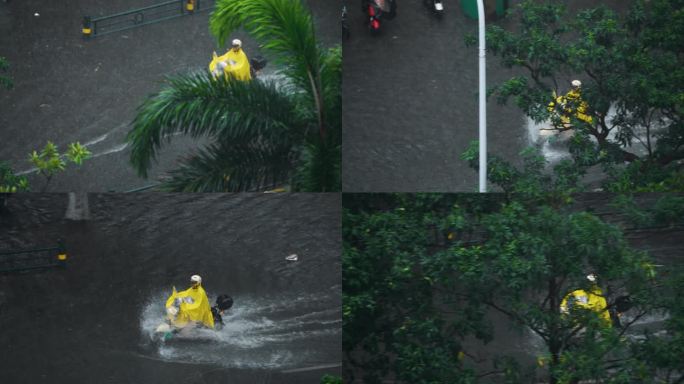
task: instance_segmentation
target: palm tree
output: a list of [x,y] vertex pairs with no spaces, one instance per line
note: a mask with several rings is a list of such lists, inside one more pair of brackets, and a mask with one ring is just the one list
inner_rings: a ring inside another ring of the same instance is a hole
[[140,176],[145,177],[161,146],[177,133],[210,138],[211,144],[182,159],[180,168],[170,172],[170,179],[163,184],[166,189],[178,191],[239,191],[260,190],[278,185],[289,184],[293,190],[312,191],[338,191],[340,187],[341,97],[341,50],[339,46],[327,50],[317,43],[312,16],[301,0],[219,0],[210,20],[210,28],[220,45],[238,28],[242,28],[255,38],[263,49],[282,70],[285,81],[255,79],[246,82],[220,77],[215,79],[208,73],[185,74],[169,78],[167,87],[149,98],[140,106],[127,139],[131,146],[131,162]]

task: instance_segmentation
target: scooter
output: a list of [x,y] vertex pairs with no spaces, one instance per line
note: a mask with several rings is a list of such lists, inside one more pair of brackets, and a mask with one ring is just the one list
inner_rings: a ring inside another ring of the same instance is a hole
[[393,19],[396,15],[396,0],[361,0],[362,10],[367,15],[367,24],[371,33],[378,33],[381,28],[381,21]]
[[423,2],[425,6],[435,14],[440,17],[443,13],[444,8],[443,5],[443,1],[441,0],[424,0]]
[[[187,324],[180,328],[174,325],[174,321],[175,317],[178,312],[178,308],[174,306],[167,308],[167,318],[160,323],[155,330],[153,336],[153,340],[158,340],[164,342],[172,340],[170,339],[180,340],[184,339],[189,340],[201,340],[206,339],[211,340],[215,339],[212,335],[200,330],[205,329],[212,330],[199,324]],[[228,295],[224,294],[217,297],[215,306],[211,307],[211,312],[214,322],[214,330],[217,331],[223,328],[223,316],[225,312],[233,306],[233,298]]]
[[626,295],[617,297],[609,312],[610,316],[614,327],[618,328],[622,328],[621,318],[623,314],[631,309],[635,305],[632,301],[630,296]]
[[255,58],[251,58],[250,61],[250,74],[252,78],[256,78],[259,73],[260,70],[264,68],[267,64],[267,60],[264,58],[260,56],[256,56]]
[[[225,61],[221,59],[227,55],[218,57],[215,51],[213,54],[213,58],[209,65],[209,70],[211,74],[215,77],[217,77],[224,73],[225,73],[225,69],[228,65],[229,60]],[[248,59],[249,63],[249,78],[256,78],[260,70],[264,68],[267,64],[267,60],[260,56],[253,57],[255,58]],[[243,73],[243,77],[238,78],[241,80],[247,80]],[[233,74],[237,74],[234,71]]]

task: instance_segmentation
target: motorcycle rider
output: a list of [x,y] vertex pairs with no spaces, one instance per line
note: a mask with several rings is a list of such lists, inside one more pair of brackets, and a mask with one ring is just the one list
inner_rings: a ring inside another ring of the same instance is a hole
[[558,96],[554,96],[555,101],[552,101],[547,107],[550,112],[559,113],[562,124],[567,128],[571,128],[571,116],[590,124],[593,124],[593,118],[587,114],[588,110],[588,104],[581,98],[581,90],[582,84],[580,80],[572,80],[571,84],[572,88],[564,95]]
[[377,6],[385,15],[383,16],[389,20],[393,19],[396,15],[396,11],[397,7],[396,0],[361,0],[361,6],[364,13],[368,11],[368,6],[373,5]]
[[606,299],[603,295],[603,292],[597,283],[597,276],[592,273],[586,276],[591,285],[588,290],[580,289],[575,290],[567,294],[563,299],[560,307],[561,313],[567,314],[571,314],[573,310],[580,308],[582,309],[594,311],[603,321],[605,325],[610,326],[612,322]]
[[238,39],[233,39],[231,48],[222,56],[217,56],[216,52],[213,52],[213,57],[209,67],[210,72],[217,78],[222,73],[226,76],[230,75],[239,80],[251,80],[251,72],[250,63],[246,55],[242,49],[242,42]]
[[167,311],[167,319],[170,325],[178,329],[189,327],[193,327],[202,326],[210,328],[214,328],[214,323],[213,318],[206,293],[201,285],[202,279],[199,275],[194,275],[190,277],[191,287],[184,291],[178,292],[174,291],[167,301],[166,305]]

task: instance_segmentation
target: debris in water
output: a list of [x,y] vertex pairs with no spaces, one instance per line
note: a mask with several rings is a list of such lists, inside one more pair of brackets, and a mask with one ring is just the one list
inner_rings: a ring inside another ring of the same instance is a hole
[[298,255],[296,254],[292,254],[288,256],[285,259],[288,261],[297,261],[298,259]]

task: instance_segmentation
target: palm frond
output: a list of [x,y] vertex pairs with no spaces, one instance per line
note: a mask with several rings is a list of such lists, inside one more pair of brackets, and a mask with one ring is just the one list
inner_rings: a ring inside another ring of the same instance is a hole
[[246,82],[222,78],[214,79],[208,74],[191,74],[168,78],[169,86],[158,93],[149,97],[139,108],[133,123],[133,129],[128,133],[127,140],[131,146],[131,162],[141,176],[146,177],[151,164],[164,141],[170,141],[173,133],[179,132],[196,137],[204,135],[214,137],[220,142],[247,143],[257,138],[261,140],[293,142],[302,130],[302,123],[294,112],[295,108],[290,96],[279,91],[274,82],[264,82],[257,80]]
[[171,179],[163,184],[162,189],[178,192],[234,192],[263,190],[286,182],[292,169],[295,153],[292,146],[281,143],[253,143],[249,146],[216,144],[211,145],[183,161],[180,168],[170,172]]
[[342,110],[342,91],[341,87],[342,81],[342,51],[340,46],[329,49],[322,58],[321,81],[323,87],[322,92],[325,110],[324,108],[325,123],[329,132],[336,137],[331,140],[338,140],[337,143],[339,145],[341,138]]

